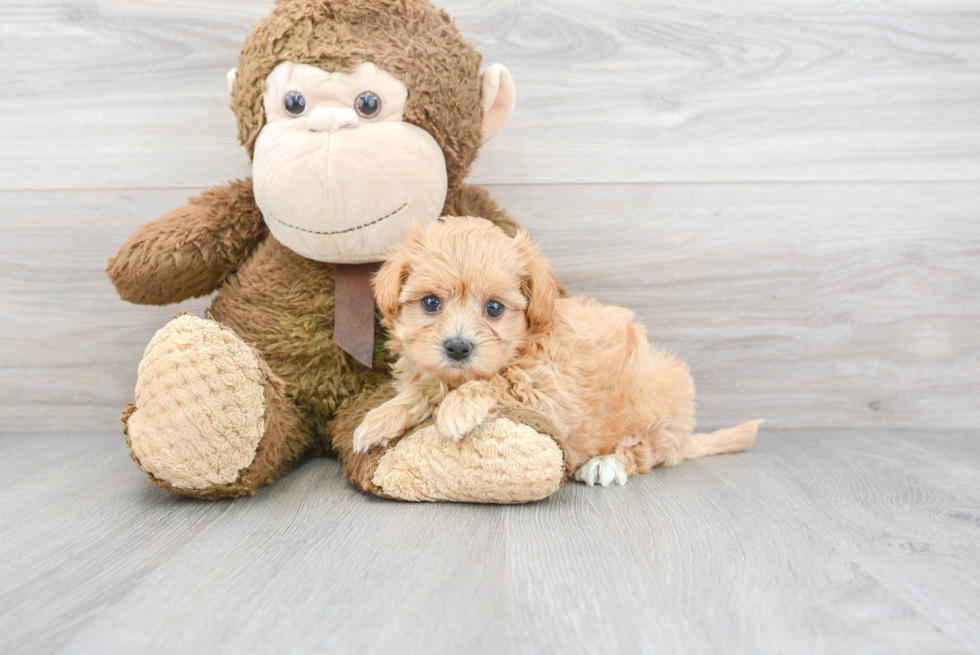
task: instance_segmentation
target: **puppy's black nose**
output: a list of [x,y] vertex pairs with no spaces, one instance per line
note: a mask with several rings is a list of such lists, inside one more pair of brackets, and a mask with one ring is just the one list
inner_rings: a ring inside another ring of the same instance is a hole
[[451,338],[444,341],[444,348],[447,355],[451,358],[457,361],[461,361],[467,359],[470,355],[473,349],[473,342],[459,338]]

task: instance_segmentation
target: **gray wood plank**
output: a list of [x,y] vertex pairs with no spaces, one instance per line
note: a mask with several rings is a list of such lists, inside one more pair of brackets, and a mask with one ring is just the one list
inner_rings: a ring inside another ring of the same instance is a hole
[[[473,179],[483,183],[612,183],[663,181],[980,180],[980,12],[974,2],[921,0],[866,5],[810,0],[787,7],[760,0],[723,4],[691,0],[672,4],[639,0],[443,0],[443,5],[490,63],[500,61],[514,71],[519,87],[519,105],[510,126],[486,148]],[[5,118],[0,134],[0,189],[198,187],[247,173],[248,161],[237,144],[224,81],[250,25],[273,5],[269,0],[204,0],[192,3],[67,0],[58,4],[9,3],[2,9],[0,111]]]
[[[941,451],[947,438],[961,442],[977,433],[851,431],[768,431],[744,454],[700,460],[632,479],[624,488],[596,489],[570,483],[547,501],[529,506],[417,505],[383,501],[355,492],[342,480],[337,462],[312,460],[254,498],[221,503],[180,499],[149,485],[129,460],[122,440],[112,435],[0,435],[0,624],[0,651],[7,653],[184,652],[421,652],[938,653],[980,652],[978,628],[980,544],[975,523],[951,519],[946,509],[980,504],[976,450],[968,461],[957,461]],[[38,447],[51,453],[39,466]]]
[[424,506],[377,501],[354,492],[341,477],[337,463],[314,462],[256,501],[237,504],[221,522],[189,543],[186,556],[169,560],[145,581],[78,633],[66,648],[67,652],[103,652],[160,643],[159,651],[210,652],[293,652],[386,653],[414,652],[491,654],[511,651],[502,508],[479,506]]
[[[536,236],[571,292],[634,309],[653,337],[689,361],[699,387],[701,424],[716,427],[761,416],[773,427],[971,427],[980,419],[976,393],[980,377],[980,280],[980,184],[777,184],[771,185],[494,186],[493,193]],[[182,203],[192,190],[121,191],[0,193],[4,218],[12,228],[0,245],[0,411],[5,416],[0,431],[118,430],[118,412],[131,399],[137,363],[153,333],[182,308],[202,313],[206,299],[165,308],[135,307],[119,300],[103,272],[105,261],[134,227]]]
[[[865,542],[882,538],[880,524],[827,538],[824,525],[814,526],[804,508],[788,506],[799,497],[782,487],[777,498],[770,481],[774,470],[787,478],[813,479],[812,466],[781,454],[815,435],[765,431],[753,449],[737,456],[696,461],[630,481],[625,489],[599,494],[580,486],[566,487],[564,496],[543,505],[524,507],[508,516],[516,622],[533,645],[526,652],[623,652],[748,653],[771,652],[882,653],[964,652],[963,645],[978,643],[938,631],[927,613],[876,576],[878,559],[890,556],[885,548],[856,559]],[[980,599],[975,590],[960,594],[949,589],[966,566],[980,562],[980,553],[973,543],[962,539],[948,553],[958,561],[953,567],[925,555],[917,565],[934,577],[927,589],[945,612]],[[819,433],[830,447],[822,454],[830,463],[851,454],[836,432]],[[849,498],[836,495],[831,503],[819,498],[829,512],[849,517],[860,511]],[[889,479],[878,482],[885,496],[894,490]],[[833,479],[853,484],[850,474]],[[901,529],[919,532],[906,523]]]
[[[975,518],[980,501],[976,447],[967,462],[950,456],[943,450],[944,439],[932,433],[926,443],[919,443],[915,436],[843,431],[800,435],[772,441],[772,450],[783,466],[771,468],[766,480],[773,497],[841,550],[944,633],[976,653],[980,651],[980,528]],[[973,516],[963,515],[966,508],[972,508]]]
[[[7,653],[52,653],[155,568],[175,554],[197,532],[228,508],[225,504],[194,503],[152,489],[142,473],[133,465],[121,435],[78,436],[65,434],[26,438],[0,434],[0,458],[4,478],[0,488],[0,569],[0,651]],[[41,445],[46,453],[36,452]]]
[[104,272],[107,261],[136,226],[186,202],[192,190],[169,191],[3,193],[0,218],[12,233],[0,243],[0,360],[5,374],[0,379],[0,409],[10,432],[14,423],[29,430],[48,425],[55,431],[119,430],[118,416],[135,389],[135,367],[153,333],[182,309],[202,313],[210,302],[203,298],[164,308],[131,305],[120,300]]
[[959,462],[968,463],[980,469],[980,442],[975,431],[971,430],[965,430],[943,431],[940,438],[926,430],[904,430],[896,433],[895,437],[911,442]]
[[[144,652],[230,652],[234,650],[273,652],[400,652],[401,643],[442,652],[500,653],[509,650],[502,508],[483,506],[430,506],[385,502],[354,491],[341,476],[337,461],[312,461],[257,497],[230,502],[203,502],[179,498],[149,485],[130,460],[123,439],[92,435],[75,438],[39,435],[24,440],[10,435],[0,437],[0,462],[31,459],[38,444],[45,444],[59,465],[43,475],[4,466],[0,474],[16,481],[0,488],[0,504],[6,508],[0,526],[0,652],[116,652],[125,647]],[[221,516],[227,517],[216,531],[207,530]],[[89,454],[78,455],[78,443],[88,444]]]

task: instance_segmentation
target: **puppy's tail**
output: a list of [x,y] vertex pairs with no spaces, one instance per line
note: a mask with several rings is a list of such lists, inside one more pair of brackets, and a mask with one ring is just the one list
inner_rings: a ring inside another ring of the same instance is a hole
[[692,459],[712,455],[740,452],[749,447],[753,442],[756,436],[760,422],[760,420],[746,422],[733,428],[722,429],[708,434],[694,434],[688,442],[684,451],[684,459]]

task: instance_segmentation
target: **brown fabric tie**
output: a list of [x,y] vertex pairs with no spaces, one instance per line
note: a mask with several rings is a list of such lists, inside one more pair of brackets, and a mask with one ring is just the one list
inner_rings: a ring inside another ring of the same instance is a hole
[[335,265],[335,297],[334,342],[355,359],[369,368],[373,367],[373,360],[375,329],[375,304],[370,281],[379,264],[344,265]]

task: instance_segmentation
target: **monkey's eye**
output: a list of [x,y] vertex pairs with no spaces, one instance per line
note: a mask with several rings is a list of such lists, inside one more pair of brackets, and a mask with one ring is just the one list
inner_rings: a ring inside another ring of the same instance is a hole
[[504,311],[504,305],[499,302],[494,300],[489,300],[485,306],[485,312],[488,317],[495,319],[500,317]]
[[361,117],[370,118],[376,116],[379,112],[381,108],[381,100],[373,91],[365,91],[358,96],[355,101],[355,110]]
[[289,91],[284,98],[284,107],[289,116],[298,117],[304,114],[306,110],[306,101],[304,96],[298,91]]
[[433,314],[437,312],[441,309],[441,301],[439,297],[434,295],[429,295],[422,299],[421,306],[426,313]]

